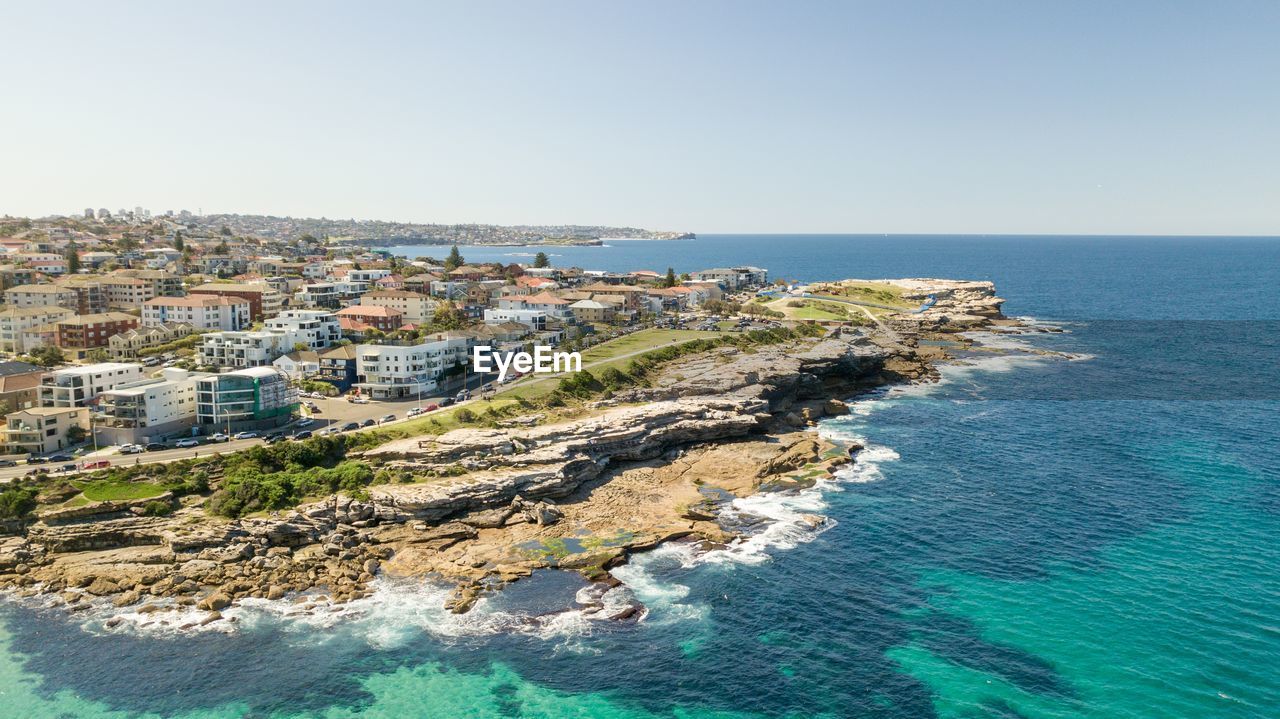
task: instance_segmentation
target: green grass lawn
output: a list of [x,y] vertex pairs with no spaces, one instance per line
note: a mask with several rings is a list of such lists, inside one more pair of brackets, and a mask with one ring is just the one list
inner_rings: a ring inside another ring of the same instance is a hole
[[158,496],[164,492],[164,488],[154,484],[125,482],[116,482],[108,480],[95,480],[87,482],[81,481],[72,482],[73,486],[81,489],[85,498],[91,501],[116,501],[140,499]]
[[835,311],[830,304],[806,299],[804,307],[790,308],[792,318],[806,320],[831,320],[842,321],[848,319],[849,315],[844,312]]

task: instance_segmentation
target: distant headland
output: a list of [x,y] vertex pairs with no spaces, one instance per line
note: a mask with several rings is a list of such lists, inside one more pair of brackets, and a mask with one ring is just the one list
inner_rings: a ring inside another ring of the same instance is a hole
[[234,214],[192,216],[190,220],[200,227],[216,231],[225,226],[237,235],[287,239],[303,235],[310,235],[325,240],[330,244],[379,247],[411,245],[515,246],[550,245],[598,246],[608,239],[683,240],[696,238],[692,232],[657,231],[631,227],[588,225],[517,225],[409,223],[396,221],[288,217]]

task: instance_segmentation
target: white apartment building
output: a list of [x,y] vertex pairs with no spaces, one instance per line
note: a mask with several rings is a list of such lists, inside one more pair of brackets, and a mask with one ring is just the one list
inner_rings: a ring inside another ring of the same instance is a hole
[[506,322],[516,322],[524,325],[534,331],[546,330],[547,314],[544,310],[520,309],[485,309],[483,317],[485,324],[494,325]]
[[142,326],[154,326],[181,323],[190,324],[197,331],[236,331],[250,325],[250,304],[247,300],[237,297],[210,295],[189,295],[185,297],[158,297],[147,301],[142,308]]
[[312,350],[319,350],[327,348],[342,339],[342,332],[336,314],[321,310],[289,310],[265,321],[265,329],[269,332],[279,332],[292,335],[294,344],[300,343],[305,344]]
[[[375,399],[387,399],[412,397],[435,389],[439,378],[445,370],[457,363],[456,343],[463,340],[441,340],[412,345],[379,344],[361,345],[357,348],[357,386],[361,392]],[[465,343],[463,358],[465,363]]]
[[34,328],[52,324],[75,316],[74,311],[58,306],[42,306],[38,307],[11,307],[0,312],[0,351],[17,354],[33,350],[36,346],[26,341],[25,332]]
[[99,442],[106,444],[158,441],[176,433],[184,433],[196,423],[196,394],[197,378],[209,376],[205,373],[193,373],[177,368],[167,368],[162,371],[162,376],[123,384],[102,393],[94,416]]
[[79,305],[79,294],[74,290],[66,287],[49,284],[32,284],[30,285],[20,285],[9,289],[4,292],[4,304],[11,308],[43,307],[60,306],[70,309],[77,309]]
[[280,332],[258,331],[223,331],[210,333],[203,336],[199,354],[201,364],[210,366],[244,368],[269,365],[278,357],[292,351],[294,343],[292,337]]
[[404,323],[419,324],[430,321],[434,315],[437,305],[433,299],[425,295],[415,292],[399,290],[381,290],[368,292],[360,298],[360,305],[373,305],[386,307],[402,312]]
[[144,377],[142,364],[106,362],[57,370],[45,376],[40,387],[40,404],[44,407],[84,407],[103,392],[113,389],[123,384],[140,380]]

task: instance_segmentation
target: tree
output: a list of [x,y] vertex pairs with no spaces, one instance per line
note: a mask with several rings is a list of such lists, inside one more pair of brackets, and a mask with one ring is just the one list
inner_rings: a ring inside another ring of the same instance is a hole
[[185,247],[184,239],[180,230],[175,230],[173,243],[174,249],[180,252],[184,251]]
[[451,271],[465,264],[465,260],[459,251],[458,247],[454,245],[444,263],[445,269]]
[[102,348],[96,348],[86,353],[86,358],[94,362],[107,362],[110,358],[108,352]]
[[550,266],[549,258],[545,252],[540,251],[536,254],[533,266],[536,268],[545,268]]
[[224,224],[220,229],[220,234],[223,236],[231,236],[232,232],[228,226]]
[[293,352],[302,352],[310,350],[310,346],[305,343],[300,342],[296,342],[293,346]]
[[663,287],[669,288],[677,285],[677,279],[673,269],[670,266],[667,270],[666,276],[663,283]]
[[79,273],[81,266],[77,248],[74,242],[68,246],[65,257],[67,264],[67,274],[75,274]]
[[440,330],[452,330],[461,328],[464,322],[464,318],[461,312],[450,302],[442,302],[437,308],[433,316],[432,323],[433,329]]
[[214,248],[214,254],[219,255],[225,255],[229,253],[229,248],[225,240],[223,240]]
[[73,425],[67,430],[66,435],[67,441],[71,444],[77,444],[85,440],[88,434],[86,429],[79,425]]
[[34,363],[44,367],[53,367],[63,363],[65,359],[61,350],[55,346],[43,346],[28,353]]

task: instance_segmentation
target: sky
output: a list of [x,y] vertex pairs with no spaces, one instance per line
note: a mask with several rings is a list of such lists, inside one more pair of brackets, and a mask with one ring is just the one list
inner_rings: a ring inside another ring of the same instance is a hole
[[39,216],[107,207],[455,223],[619,225],[698,232],[1193,234],[1280,234],[1280,2],[1239,0],[1192,2],[993,1],[595,2],[38,2],[0,3],[0,214]]

